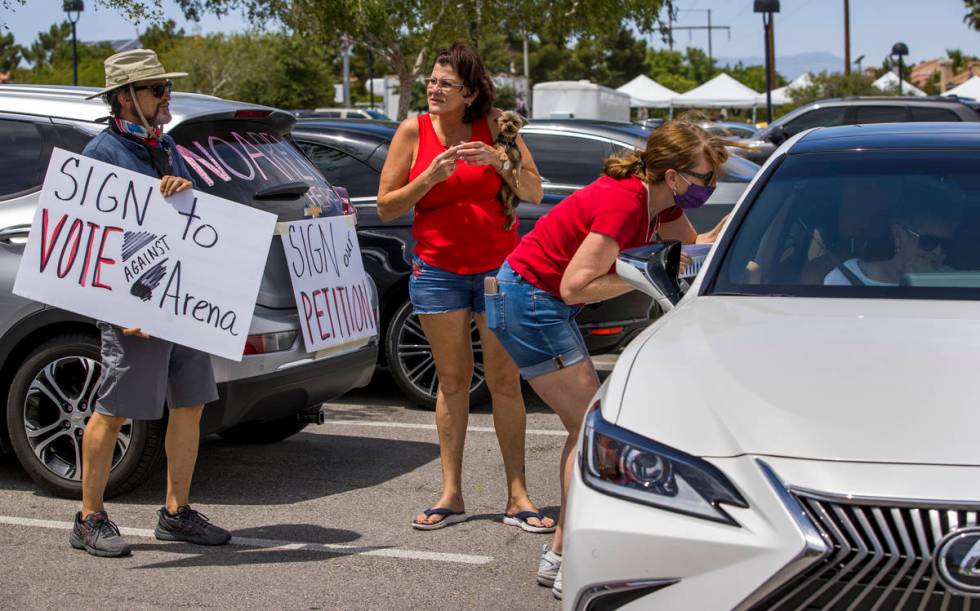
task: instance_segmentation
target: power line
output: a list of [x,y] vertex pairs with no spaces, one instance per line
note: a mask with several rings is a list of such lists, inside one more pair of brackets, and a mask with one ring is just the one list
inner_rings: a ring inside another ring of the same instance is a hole
[[712,13],[712,9],[680,9],[676,12],[703,12],[707,14],[707,26],[673,26],[671,21],[669,27],[669,34],[671,42],[673,41],[673,30],[686,30],[690,32],[696,30],[706,30],[708,34],[708,54],[709,62],[713,62],[713,56],[712,39],[714,30],[726,30],[729,41],[731,38],[731,30],[730,26],[713,26],[711,17]]

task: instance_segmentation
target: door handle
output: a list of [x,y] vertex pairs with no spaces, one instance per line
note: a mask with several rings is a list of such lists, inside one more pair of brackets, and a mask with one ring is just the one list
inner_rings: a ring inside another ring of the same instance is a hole
[[30,224],[19,224],[0,229],[0,242],[10,243],[16,239],[27,239],[29,235],[31,226]]

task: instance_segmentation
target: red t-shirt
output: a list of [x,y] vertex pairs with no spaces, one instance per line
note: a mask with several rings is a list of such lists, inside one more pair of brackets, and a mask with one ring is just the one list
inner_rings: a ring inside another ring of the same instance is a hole
[[[501,186],[501,178],[492,166],[474,166],[459,160],[453,174],[433,187],[416,203],[413,232],[416,242],[415,253],[425,262],[442,269],[460,274],[475,274],[499,267],[518,242],[517,223],[508,231],[503,230],[506,220],[497,194]],[[418,116],[419,136],[417,158],[410,171],[409,179],[413,180],[428,168],[433,158],[446,150],[437,137],[428,114]],[[493,144],[492,136],[486,117],[472,122],[472,140]]]
[[617,179],[604,176],[569,196],[536,223],[534,229],[524,237],[507,259],[513,269],[531,284],[560,298],[560,285],[563,274],[573,256],[589,233],[596,232],[610,237],[618,243],[621,250],[641,246],[650,242],[652,235],[661,224],[681,218],[683,211],[674,206],[661,212],[652,220],[648,218],[647,191],[639,178]]

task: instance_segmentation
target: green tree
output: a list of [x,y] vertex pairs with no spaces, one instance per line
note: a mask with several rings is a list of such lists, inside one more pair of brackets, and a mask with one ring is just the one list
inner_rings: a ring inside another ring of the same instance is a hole
[[16,44],[12,33],[9,33],[0,35],[0,73],[10,72],[18,66],[23,52],[23,48]]
[[980,31],[980,0],[963,0],[968,13],[964,16],[964,22],[974,29]]
[[846,75],[839,73],[832,73],[822,72],[811,77],[811,85],[804,87],[791,87],[788,92],[795,105],[801,105],[824,98],[882,94],[873,86],[874,78],[860,73],[853,73]]
[[[726,66],[723,70],[740,82],[756,91],[764,93],[766,88],[766,82],[765,67],[761,65],[745,66],[739,61],[735,66]],[[774,89],[786,85],[787,83],[786,79],[777,72],[776,75],[776,82],[772,84]]]
[[[70,23],[66,21],[52,26],[47,32],[40,32],[36,41],[23,51],[24,60],[29,64],[28,68],[16,68],[12,71],[14,79],[20,82],[42,84],[70,84],[72,80],[72,52]],[[78,81],[80,85],[104,86],[104,59],[115,52],[112,46],[107,43],[95,44],[78,44]]]
[[158,54],[162,54],[184,40],[186,36],[183,28],[177,30],[176,23],[172,20],[168,19],[161,24],[153,24],[139,36],[140,44],[145,48],[155,50]]

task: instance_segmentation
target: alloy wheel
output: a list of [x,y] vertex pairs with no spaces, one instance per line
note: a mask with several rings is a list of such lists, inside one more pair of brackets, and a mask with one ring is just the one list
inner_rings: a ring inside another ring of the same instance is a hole
[[[57,476],[72,481],[82,481],[82,441],[84,430],[94,409],[94,404],[99,385],[101,364],[93,359],[80,356],[69,356],[54,360],[40,370],[33,379],[25,398],[23,409],[23,425],[29,445],[40,464]],[[127,419],[117,437],[111,466],[115,468],[128,452],[132,438],[133,421]]]

